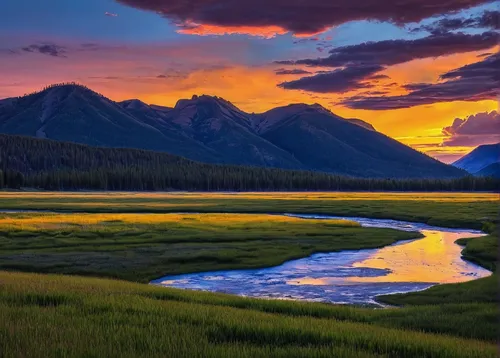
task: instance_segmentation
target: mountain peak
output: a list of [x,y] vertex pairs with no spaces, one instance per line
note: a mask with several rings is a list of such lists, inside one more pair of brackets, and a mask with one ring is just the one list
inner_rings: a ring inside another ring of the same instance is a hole
[[483,169],[492,164],[500,162],[500,142],[495,144],[488,144],[479,146],[453,163],[452,165],[459,168],[467,170],[470,173],[474,174],[479,172]]
[[186,99],[182,100],[182,99],[179,101],[188,101],[192,103],[194,102],[203,103],[220,103],[233,105],[230,102],[220,97],[216,96],[207,95],[205,94],[199,95],[193,94],[190,100]]
[[329,110],[317,103],[313,104],[297,103],[296,103],[274,108],[264,113],[255,115],[252,120],[254,128],[260,133],[264,132],[279,123],[298,116],[303,119],[318,115],[320,116],[324,115],[341,120],[342,118],[335,115]]
[[193,94],[191,100],[191,101],[202,100],[208,101],[211,100],[216,101],[220,99],[218,96],[213,96],[204,94],[200,95]]
[[107,98],[100,94],[83,85],[75,83],[60,83],[44,87],[43,89],[21,96],[12,98],[10,105],[30,106],[33,103],[42,100],[45,114],[52,107],[56,106],[59,103],[69,100],[74,102],[78,102],[96,99],[103,100],[111,102]]
[[143,110],[150,109],[150,106],[143,102],[137,99],[129,99],[131,100],[126,100],[118,103],[121,105],[125,108],[127,109],[138,110]]
[[189,99],[179,99],[176,104],[175,103],[174,109],[182,109],[188,106],[193,105],[210,102],[217,102],[217,98],[212,96],[204,95],[205,94],[198,96],[200,95],[193,94],[191,98]]
[[230,102],[222,98],[217,96],[212,96],[203,94],[201,95],[194,95],[189,99],[182,99],[178,100],[174,108],[174,109],[181,110],[191,106],[195,106],[198,108],[203,108],[207,110],[215,111],[221,110],[225,112],[229,111],[232,112],[237,113],[240,115],[246,115],[246,113],[242,111]]
[[[305,111],[316,112],[320,114],[324,114],[332,117],[337,119],[346,121],[350,123],[355,124],[364,128],[373,131],[377,130],[370,124],[360,119],[354,118],[344,118],[337,115],[330,110],[321,105],[317,103],[311,104],[297,103],[295,104],[291,104],[287,106],[275,108],[275,110],[279,110],[280,114],[282,115],[286,114],[288,116],[298,114]],[[273,110],[266,112],[267,113],[273,112]]]
[[75,92],[78,93],[84,93],[98,95],[102,97],[103,96],[89,88],[81,84],[72,82],[70,83],[60,83],[51,85],[46,87],[39,91],[31,94],[47,93],[52,92],[65,93],[67,94]]
[[311,110],[323,111],[328,113],[332,112],[321,105],[317,103],[312,104],[300,103],[293,103],[288,105],[280,107],[274,108],[277,109],[289,109],[294,111]]

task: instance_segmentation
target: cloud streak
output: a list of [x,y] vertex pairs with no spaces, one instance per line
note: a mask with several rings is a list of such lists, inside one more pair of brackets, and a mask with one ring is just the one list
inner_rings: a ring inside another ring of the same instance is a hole
[[384,69],[384,67],[379,65],[365,65],[363,66],[356,66],[348,67],[325,73],[317,74],[313,76],[305,77],[296,80],[282,83],[277,86],[285,89],[302,90],[311,92],[324,93],[342,93],[357,89],[368,88],[374,86],[368,83],[364,83],[363,80],[368,79],[376,73]]
[[266,36],[270,36],[270,27],[276,33],[291,32],[299,36],[305,36],[320,33],[333,26],[355,20],[369,20],[388,21],[398,24],[417,22],[430,16],[448,13],[482,4],[493,2],[493,0],[465,0],[453,1],[417,0],[388,0],[384,1],[372,0],[338,0],[334,1],[310,0],[306,3],[302,0],[193,0],[189,1],[181,0],[115,0],[121,3],[133,7],[158,13],[181,27],[183,33],[204,34],[237,33],[246,33],[259,36],[258,28],[267,28]]
[[[330,51],[330,56],[316,59],[304,59],[296,61],[277,61],[278,64],[338,68],[338,70],[281,83],[280,87],[286,89],[298,89],[311,92],[330,93],[342,93],[352,90],[371,87],[380,80],[388,80],[387,75],[378,73],[390,66],[404,63],[414,60],[488,49],[496,45],[500,39],[500,34],[493,32],[487,32],[480,34],[449,33],[430,36],[414,40],[390,40],[339,47]],[[468,72],[462,80],[437,85],[429,84],[409,84],[403,88],[411,92],[408,96],[391,97],[392,101],[386,101],[384,97],[370,97],[363,94],[348,99],[345,103],[351,108],[391,109],[417,105],[412,103],[433,103],[432,99],[440,96],[452,100],[469,95],[472,101],[487,95],[489,99],[490,93],[486,94],[481,90],[490,85],[481,81],[471,80],[471,69],[463,69]],[[443,79],[450,79],[461,76],[452,72],[443,75]]]
[[500,29],[500,11],[485,11],[480,16],[465,18],[444,18],[430,24],[417,27],[410,30],[412,32],[426,31],[435,34],[442,34],[450,31],[461,30],[469,28],[487,28],[495,30]]
[[500,40],[500,34],[493,32],[485,32],[481,34],[450,33],[433,35],[415,40],[390,40],[375,42],[368,42],[360,44],[336,48],[331,50],[328,57],[312,59],[304,59],[296,61],[277,61],[278,64],[318,66],[325,67],[339,67],[357,63],[361,63],[365,64],[369,63],[383,65],[394,65],[407,62],[418,59],[443,56],[458,53],[469,52],[487,49],[492,47],[498,44]]
[[56,45],[54,44],[33,44],[22,48],[22,51],[27,52],[34,53],[38,53],[51,56],[54,57],[60,57],[65,58],[66,56],[67,49],[65,47]]
[[275,74],[278,75],[298,75],[311,74],[311,72],[306,70],[300,69],[287,69],[282,68],[275,70]]
[[448,72],[442,75],[441,78],[445,82],[431,83],[409,84],[404,87],[410,92],[404,95],[392,96],[353,96],[342,101],[341,104],[353,109],[385,110],[392,109],[397,109],[442,102],[463,101],[475,101],[496,99],[498,95],[498,85],[500,82],[500,54],[494,54],[479,62],[473,63]]

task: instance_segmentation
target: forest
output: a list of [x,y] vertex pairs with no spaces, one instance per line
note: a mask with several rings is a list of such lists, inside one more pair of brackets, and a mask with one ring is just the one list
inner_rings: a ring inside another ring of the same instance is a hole
[[228,165],[205,164],[165,153],[126,148],[93,147],[85,145],[22,136],[0,135],[0,188],[14,189],[65,190],[155,191],[183,190],[196,191],[497,191],[500,187],[500,178],[466,176],[453,179],[399,179],[361,178],[342,176],[330,173]]

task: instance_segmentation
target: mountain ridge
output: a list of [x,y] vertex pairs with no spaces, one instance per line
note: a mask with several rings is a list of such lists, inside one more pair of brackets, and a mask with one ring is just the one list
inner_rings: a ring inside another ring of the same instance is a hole
[[344,119],[318,104],[294,104],[275,108],[263,113],[249,114],[223,98],[208,95],[194,96],[190,99],[180,99],[173,108],[147,104],[137,99],[115,102],[85,87],[74,84],[52,85],[39,92],[22,97],[0,100],[0,133],[31,136],[101,146],[135,148],[166,152],[202,162],[320,171],[344,175],[364,177],[447,177],[457,177],[465,175],[464,171],[444,164],[412,149],[378,132],[369,124],[357,119]]
[[474,175],[478,176],[482,176],[498,178],[500,179],[500,162],[496,162],[496,163],[489,164],[489,165],[483,168]]
[[483,145],[479,146],[456,161],[452,165],[468,171],[469,173],[474,174],[479,172],[490,165],[500,162],[500,141],[499,143]]

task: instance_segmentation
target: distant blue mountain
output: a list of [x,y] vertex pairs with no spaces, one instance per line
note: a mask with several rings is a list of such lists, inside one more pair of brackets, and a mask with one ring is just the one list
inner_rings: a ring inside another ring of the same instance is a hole
[[166,152],[202,162],[319,171],[361,177],[408,178],[447,178],[465,176],[466,171],[444,164],[376,131],[370,124],[358,119],[345,119],[318,105],[297,104],[276,108],[261,114],[246,113],[222,98],[203,95],[181,100],[172,108],[146,104],[136,99],[116,103],[85,87],[72,84],[52,85],[40,92],[22,97],[0,100],[0,133],[29,136],[79,143],[96,146],[135,148]]
[[500,178],[500,162],[498,162],[489,165],[478,172],[475,174],[478,176],[486,176],[491,177]]
[[453,165],[457,167],[465,170],[472,174],[475,174],[492,164],[500,162],[500,143],[495,144],[485,145],[479,146],[469,153],[453,163]]

